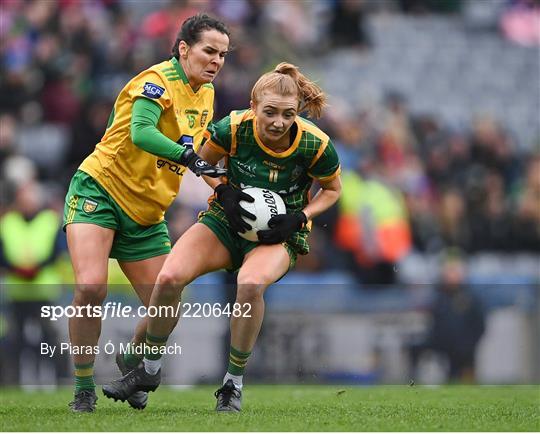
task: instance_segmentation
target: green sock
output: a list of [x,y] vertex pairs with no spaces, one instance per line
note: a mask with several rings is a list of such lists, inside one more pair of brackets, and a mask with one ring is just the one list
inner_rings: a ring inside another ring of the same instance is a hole
[[93,376],[94,366],[94,362],[83,364],[75,364],[75,394],[83,390],[95,390],[95,385]]
[[132,342],[130,342],[127,347],[127,351],[123,355],[123,359],[125,363],[128,368],[132,369],[139,365],[142,360],[144,356],[142,350],[138,355],[135,351],[136,345]]
[[229,363],[227,372],[233,375],[243,375],[248,359],[252,352],[242,352],[236,349],[231,346],[230,351],[229,359]]
[[146,344],[144,357],[149,360],[157,360],[161,359],[162,355],[158,351],[161,347],[165,346],[168,338],[168,336],[163,336],[159,337],[157,336],[153,336],[148,333],[146,335]]

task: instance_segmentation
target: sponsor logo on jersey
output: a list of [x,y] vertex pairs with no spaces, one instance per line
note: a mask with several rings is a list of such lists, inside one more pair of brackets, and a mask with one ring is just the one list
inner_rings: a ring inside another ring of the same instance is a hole
[[84,212],[87,213],[91,213],[95,211],[97,209],[98,203],[89,199],[85,199],[85,200],[82,207]]
[[155,84],[150,82],[146,82],[144,86],[144,89],[142,95],[146,96],[153,99],[158,99],[164,94],[165,90],[165,89]]
[[256,176],[256,165],[251,166],[245,163],[243,163],[239,161],[235,161],[235,164],[240,172],[245,175],[252,178]]
[[284,170],[285,168],[285,166],[282,166],[275,163],[267,160],[263,160],[263,164],[273,169],[280,170]]
[[158,159],[157,162],[157,167],[160,169],[166,167],[172,172],[182,177],[185,171],[185,167],[181,165],[172,163],[166,160],[162,159]]
[[201,115],[200,126],[203,127],[206,123],[208,115],[208,110],[204,110]]

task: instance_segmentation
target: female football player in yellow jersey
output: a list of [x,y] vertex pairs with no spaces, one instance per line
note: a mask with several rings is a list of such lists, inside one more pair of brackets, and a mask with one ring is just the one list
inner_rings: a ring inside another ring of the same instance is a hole
[[[219,180],[205,179],[216,190],[208,210],[200,215],[198,222],[185,232],[175,245],[159,274],[150,302],[150,306],[176,306],[183,288],[198,276],[219,269],[238,269],[236,302],[243,308],[240,315],[231,315],[231,344],[228,368],[221,387],[216,393],[218,411],[240,411],[243,372],[260,330],[264,314],[264,293],[267,287],[279,279],[294,266],[297,254],[307,254],[309,250],[307,240],[310,226],[309,221],[329,208],[337,201],[341,191],[339,160],[333,145],[328,136],[314,125],[297,114],[306,110],[311,117],[319,117],[325,104],[325,96],[321,89],[303,75],[294,65],[283,63],[259,79],[252,90],[250,110],[235,111],[214,125],[212,136],[205,144],[201,154],[211,165],[226,157],[228,165],[227,183],[223,183]],[[122,378],[102,387],[106,396],[123,400],[137,391],[153,391],[160,383],[160,348],[165,344],[177,318],[152,317],[148,323],[144,365],[132,371]],[[285,202],[287,213],[272,217],[269,222],[270,229],[258,232],[259,243],[248,241],[237,234],[252,228],[240,215],[251,216],[239,206],[240,200],[254,200],[240,189],[248,186],[265,188],[278,192]],[[322,187],[311,201],[307,200],[314,179]]]
[[[144,305],[148,306],[152,289],[171,247],[164,215],[177,194],[186,166],[198,176],[219,177],[227,171],[211,165],[197,155],[205,132],[213,116],[214,90],[211,83],[222,67],[229,47],[229,32],[223,23],[202,13],[188,19],[183,23],[172,49],[172,58],[152,66],[129,81],[118,95],[104,135],[94,152],[84,160],[72,180],[66,198],[64,224],[76,282],[73,306],[100,306],[105,299],[109,257],[116,258]],[[70,405],[74,412],[94,412],[96,400],[93,372],[95,352],[101,329],[101,318],[91,316],[83,310],[83,316],[69,319],[69,331],[75,366],[75,399]],[[124,355],[117,354],[116,362],[123,374],[139,364],[143,356],[136,356],[135,345],[144,342],[147,322],[144,318],[137,324],[131,351]],[[133,408],[145,408],[147,393],[137,393],[128,400]]]

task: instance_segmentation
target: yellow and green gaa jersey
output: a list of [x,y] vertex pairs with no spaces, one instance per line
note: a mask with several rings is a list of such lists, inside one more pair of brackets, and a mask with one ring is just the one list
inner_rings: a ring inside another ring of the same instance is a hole
[[156,224],[163,220],[165,212],[177,195],[185,168],[177,164],[146,152],[133,144],[130,133],[132,108],[136,98],[146,98],[158,104],[163,109],[156,129],[175,142],[183,143],[187,136],[191,137],[196,152],[201,145],[203,134],[213,116],[214,89],[211,84],[202,85],[197,92],[193,91],[181,66],[176,59],[172,58],[149,68],[132,79],[121,91],[114,105],[105,134],[91,155],[85,159],[79,168],[94,178],[114,199],[123,210],[136,222],[145,226]]
[[334,147],[328,136],[312,123],[300,117],[295,120],[296,127],[291,131],[295,136],[290,148],[283,152],[276,153],[263,144],[256,131],[256,118],[251,110],[234,111],[228,116],[213,125],[213,134],[206,144],[224,155],[228,155],[228,179],[231,184],[239,188],[256,187],[268,189],[278,193],[284,199],[288,212],[302,210],[309,200],[308,195],[313,179],[328,181],[337,177],[340,172],[339,159]]

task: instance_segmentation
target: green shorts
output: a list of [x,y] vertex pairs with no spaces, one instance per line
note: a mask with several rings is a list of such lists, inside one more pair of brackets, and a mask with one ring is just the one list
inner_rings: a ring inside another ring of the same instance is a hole
[[[230,227],[223,209],[215,202],[211,202],[208,210],[200,213],[198,221],[210,228],[230,253],[232,262],[232,267],[229,271],[235,271],[239,269],[243,262],[245,255],[259,245],[259,243],[246,240],[233,231]],[[289,271],[295,266],[298,254],[306,254],[309,250],[307,243],[307,238],[308,232],[303,233],[297,232],[293,236],[283,244],[289,255],[290,260]],[[305,243],[305,250],[296,245],[297,237],[300,237]]]
[[171,253],[171,244],[165,220],[152,226],[143,226],[134,221],[123,211],[106,190],[101,187],[91,176],[79,169],[72,178],[65,202],[63,228],[72,223],[89,223],[116,231],[109,257],[124,261],[138,261],[161,255]]

